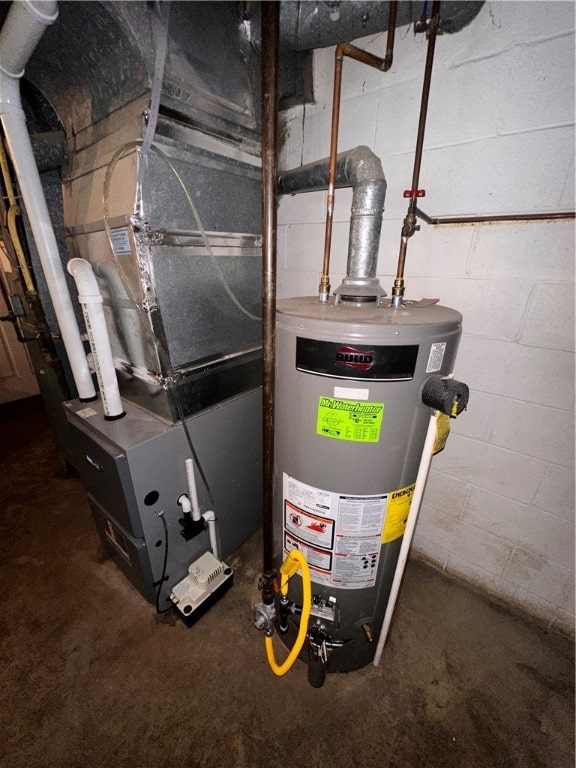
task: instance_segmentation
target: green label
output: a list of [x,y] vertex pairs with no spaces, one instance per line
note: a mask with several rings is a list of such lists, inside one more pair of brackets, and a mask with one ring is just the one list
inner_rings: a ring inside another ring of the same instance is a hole
[[369,443],[375,443],[379,441],[380,432],[384,410],[384,403],[376,403],[362,402],[324,397],[319,398],[316,432],[319,435],[341,440]]

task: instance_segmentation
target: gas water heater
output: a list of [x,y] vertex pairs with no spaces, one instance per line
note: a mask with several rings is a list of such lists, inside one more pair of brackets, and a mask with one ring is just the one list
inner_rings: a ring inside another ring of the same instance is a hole
[[[387,604],[430,417],[430,408],[421,401],[424,383],[434,375],[448,376],[452,373],[461,331],[461,316],[457,311],[427,302],[404,302],[401,307],[319,302],[316,297],[288,299],[278,302],[277,325],[275,481],[275,548],[278,566],[293,549],[301,552],[309,566],[312,591],[312,605],[308,633],[311,664],[326,662],[327,672],[348,672],[371,662]],[[300,601],[300,582],[297,576],[290,582],[290,594]]]

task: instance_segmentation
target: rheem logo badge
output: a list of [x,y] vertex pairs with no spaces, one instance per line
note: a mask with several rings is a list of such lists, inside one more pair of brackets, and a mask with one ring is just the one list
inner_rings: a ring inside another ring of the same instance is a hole
[[371,369],[374,361],[374,351],[361,351],[355,348],[347,346],[341,346],[336,351],[336,366],[353,369],[359,371],[367,371]]

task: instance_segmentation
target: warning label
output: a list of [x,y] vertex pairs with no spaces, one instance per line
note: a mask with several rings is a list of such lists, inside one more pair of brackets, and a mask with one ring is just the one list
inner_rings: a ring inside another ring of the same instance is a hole
[[306,557],[316,582],[332,586],[351,589],[372,586],[375,582],[379,560],[384,517],[388,501],[388,494],[368,495],[346,495],[320,489],[302,483],[284,473],[284,549],[286,554],[293,549],[299,549]]
[[332,569],[332,553],[325,551],[316,548],[305,544],[300,540],[285,532],[284,543],[284,549],[286,554],[293,550],[297,549],[303,553],[310,569],[317,573],[325,576],[329,575]]
[[316,430],[317,434],[326,437],[343,440],[370,443],[378,443],[384,410],[384,404],[332,398],[321,396],[319,399]]
[[386,521],[382,533],[382,543],[388,543],[404,535],[407,520],[413,495],[415,484],[412,484],[404,488],[391,493],[386,516]]
[[131,254],[131,246],[128,227],[112,228],[110,234],[112,244],[114,253],[116,256],[127,255]]
[[429,356],[426,369],[426,373],[430,373],[440,371],[442,366],[444,356],[447,344],[446,342],[436,342],[431,345]]
[[295,537],[304,542],[327,549],[332,549],[334,537],[334,520],[313,515],[285,500],[285,531],[290,533]]

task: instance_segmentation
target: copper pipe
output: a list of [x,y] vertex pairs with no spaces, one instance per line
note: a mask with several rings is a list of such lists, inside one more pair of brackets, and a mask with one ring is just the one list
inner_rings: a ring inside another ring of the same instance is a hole
[[343,60],[345,56],[382,71],[389,71],[393,60],[394,35],[397,11],[397,0],[391,0],[389,12],[389,24],[386,54],[386,58],[378,57],[349,43],[342,43],[337,46],[335,52],[334,85],[332,111],[328,185],[324,247],[322,271],[319,287],[319,301],[328,302],[330,291],[330,282],[329,271],[335,194],[335,185],[340,112],[342,75]]
[[332,232],[334,204],[334,195],[336,171],[338,136],[341,93],[342,68],[344,55],[341,45],[337,45],[335,53],[334,86],[333,95],[329,168],[324,247],[322,273],[319,286],[319,300],[327,303],[330,293],[330,285],[329,270]]
[[[437,32],[439,21],[440,1],[435,1],[432,6],[432,17],[431,17],[424,77],[422,92],[420,112],[416,145],[411,190],[414,191],[418,189],[422,158],[428,106]],[[414,211],[416,204],[416,197],[414,196],[410,199],[409,210]]]
[[502,222],[529,221],[561,220],[576,219],[576,212],[572,211],[551,213],[505,214],[484,215],[474,216],[444,217],[431,217],[416,206],[415,212],[416,216],[431,225],[474,224],[479,223]]
[[395,33],[398,5],[398,0],[390,0],[389,11],[387,41],[383,72],[386,72],[390,70],[393,62],[393,57],[395,37]]
[[440,10],[441,2],[435,0],[432,5],[432,13],[429,27],[427,51],[416,144],[409,205],[403,224],[396,277],[392,291],[392,304],[397,307],[402,304],[405,289],[404,282],[404,276],[408,239],[413,235],[417,228],[415,212],[422,158],[424,140],[428,106],[437,32],[440,20]]
[[277,224],[276,209],[278,90],[279,7],[277,2],[262,2],[262,43],[261,66],[262,123],[262,322],[263,348],[263,549],[262,602],[270,606],[274,600],[273,531],[274,420],[276,275],[276,244]]
[[376,69],[383,70],[385,63],[385,59],[374,55],[349,43],[345,42],[338,45],[336,54],[338,57],[338,50],[342,56],[346,56]]

